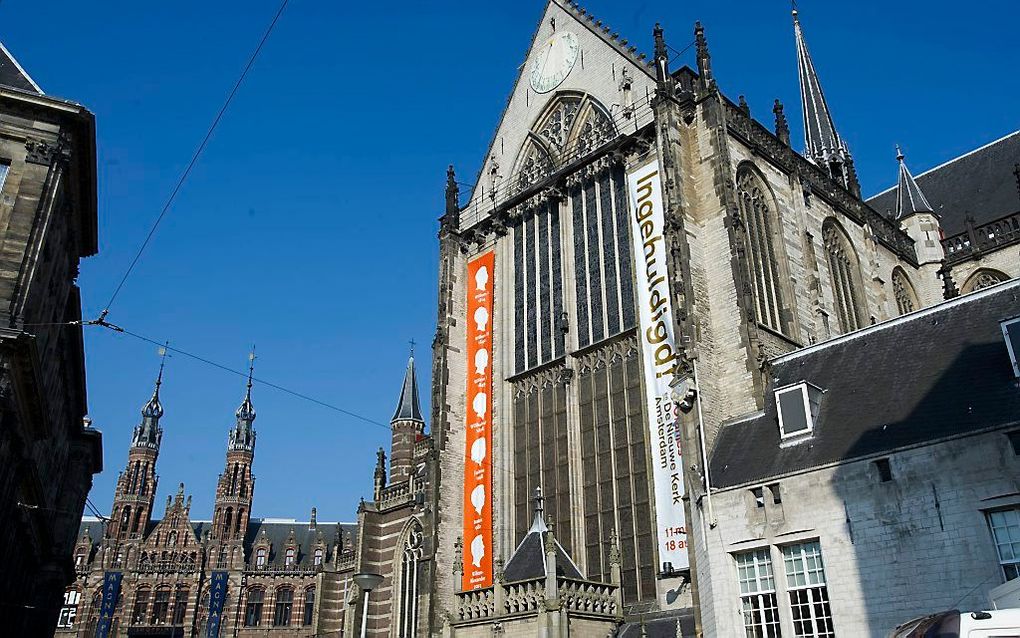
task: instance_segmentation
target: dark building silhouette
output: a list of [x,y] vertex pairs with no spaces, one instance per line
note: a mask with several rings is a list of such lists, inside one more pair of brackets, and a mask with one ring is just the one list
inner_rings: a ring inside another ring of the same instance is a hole
[[94,115],[80,105],[46,95],[0,43],[0,566],[0,626],[6,636],[46,635],[56,621],[65,587],[74,579],[71,552],[93,475],[102,469],[102,437],[86,420],[87,404],[82,327],[67,323],[82,320],[80,292],[76,282],[80,260],[97,252],[96,152]]

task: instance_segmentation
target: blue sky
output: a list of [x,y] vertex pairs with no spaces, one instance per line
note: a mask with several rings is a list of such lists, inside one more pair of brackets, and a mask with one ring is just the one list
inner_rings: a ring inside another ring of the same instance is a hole
[[[543,2],[349,2],[293,0],[109,317],[119,325],[240,370],[253,342],[259,354],[256,376],[386,423],[393,412],[411,338],[420,343],[420,383],[427,402],[436,292],[436,219],[442,212],[445,165],[454,163],[461,182],[472,182],[543,7]],[[97,115],[101,251],[81,268],[86,314],[96,315],[106,301],[274,12],[277,0],[157,3],[5,0],[0,6],[0,37],[46,92],[84,103]],[[966,7],[946,0],[829,2],[800,0],[802,24],[839,130],[853,150],[864,192],[871,195],[895,182],[894,143],[902,144],[915,174],[1017,128],[1020,3],[994,0]],[[388,445],[388,431],[263,386],[256,386],[257,429],[255,515],[305,518],[315,504],[321,520],[353,520],[359,496],[370,496],[375,448]],[[671,47],[685,49],[697,18],[705,24],[717,79],[728,96],[746,95],[753,114],[770,124],[772,99],[784,100],[796,140],[800,134],[795,55],[788,3],[781,1],[618,2],[591,0],[584,6],[648,53],[653,23],[661,20]],[[244,380],[177,355],[169,359],[162,393],[165,411],[157,508],[182,480],[194,497],[193,518],[208,518],[234,412],[243,397]],[[141,405],[147,400],[158,364],[156,347],[93,327],[86,332],[90,412],[105,437],[105,472],[96,477],[91,499],[106,512]],[[679,62],[694,64],[690,50]]]

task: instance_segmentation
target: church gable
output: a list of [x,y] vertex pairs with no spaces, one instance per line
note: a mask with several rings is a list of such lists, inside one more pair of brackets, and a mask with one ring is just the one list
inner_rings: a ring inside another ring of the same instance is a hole
[[493,189],[502,196],[519,190],[547,175],[566,155],[591,150],[617,133],[617,128],[627,121],[628,112],[635,103],[644,101],[654,89],[653,69],[636,51],[583,9],[561,0],[549,0],[480,171],[466,211],[461,218],[464,227],[473,225],[491,210]]

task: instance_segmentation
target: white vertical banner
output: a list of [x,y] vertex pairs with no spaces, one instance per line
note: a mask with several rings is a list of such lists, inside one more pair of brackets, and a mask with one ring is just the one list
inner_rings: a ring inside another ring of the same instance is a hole
[[638,306],[639,332],[643,362],[645,395],[653,473],[654,495],[660,563],[671,563],[674,569],[687,569],[690,565],[687,550],[687,532],[682,498],[684,494],[683,467],[680,446],[680,426],[670,384],[673,380],[676,361],[672,302],[667,270],[668,251],[664,237],[664,213],[659,162],[654,160],[629,172],[627,177],[631,208],[630,212]]

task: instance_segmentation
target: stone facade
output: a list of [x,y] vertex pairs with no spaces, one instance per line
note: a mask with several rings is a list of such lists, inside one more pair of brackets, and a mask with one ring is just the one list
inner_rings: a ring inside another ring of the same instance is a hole
[[[212,520],[191,519],[191,500],[180,483],[176,496],[168,497],[161,519],[152,519],[154,497],[158,483],[156,468],[162,436],[161,368],[154,394],[142,409],[142,421],[134,430],[125,469],[119,476],[110,519],[85,518],[80,528],[73,558],[78,579],[67,589],[57,636],[93,637],[102,620],[102,585],[105,574],[121,573],[121,590],[110,619],[109,636],[208,636],[218,615],[219,636],[255,637],[270,634],[283,637],[359,635],[364,596],[355,583],[355,573],[372,572],[382,577],[382,582],[370,593],[366,626],[371,635],[404,638],[425,634],[427,626],[427,583],[432,576],[430,539],[425,531],[433,529],[427,510],[433,463],[432,445],[417,405],[413,358],[408,365],[400,405],[413,401],[409,414],[398,411],[393,423],[394,449],[403,456],[403,469],[387,482],[384,452],[380,449],[373,500],[361,502],[356,523],[318,522],[314,507],[308,521],[251,517],[256,481],[253,473],[256,436],[251,380],[228,437],[224,469],[218,479]],[[226,581],[221,612],[210,606],[210,591],[217,574]],[[417,433],[409,450],[405,440],[407,430]]]
[[[493,370],[494,553],[504,561],[527,524],[525,499],[537,486],[546,489],[548,517],[587,578],[605,580],[610,533],[624,534],[622,605],[624,617],[697,607],[698,594],[690,572],[671,573],[662,564],[651,530],[655,529],[647,419],[637,398],[647,381],[641,366],[626,363],[640,336],[634,315],[633,272],[641,263],[620,247],[629,245],[630,205],[619,186],[625,173],[655,158],[662,167],[669,261],[682,379],[697,386],[698,406],[682,417],[689,506],[704,497],[702,450],[710,452],[724,423],[763,408],[770,359],[930,306],[951,295],[940,278],[947,271],[938,215],[915,211],[894,219],[863,202],[845,143],[827,160],[803,156],[792,147],[782,105],[776,103],[774,127],[756,121],[743,100],[733,101],[719,91],[704,30],[695,27],[697,68],[669,72],[663,33],[656,30],[656,57],[649,63],[579,5],[555,0],[548,2],[471,194],[461,208],[451,187],[440,233],[439,316],[434,350],[433,421],[440,429],[433,627],[457,615],[461,584],[448,576],[463,558],[457,553],[464,502],[460,480],[465,471],[465,311],[467,261],[494,250],[496,263]],[[539,93],[529,85],[528,70],[561,31],[573,33],[583,55],[555,90]],[[988,269],[1000,264],[1007,276],[1015,276],[1015,247],[997,245],[981,259]],[[633,413],[613,412],[623,400]],[[798,47],[807,55],[797,24]],[[966,272],[953,265],[951,278]],[[742,199],[751,182],[755,193]]]
[[0,579],[0,624],[10,635],[43,635],[56,623],[64,588],[75,578],[70,556],[93,474],[102,470],[102,438],[88,423],[82,325],[81,298],[77,280],[80,260],[97,252],[97,222],[95,126],[92,114],[80,105],[44,95],[0,44],[0,561],[4,566]]

